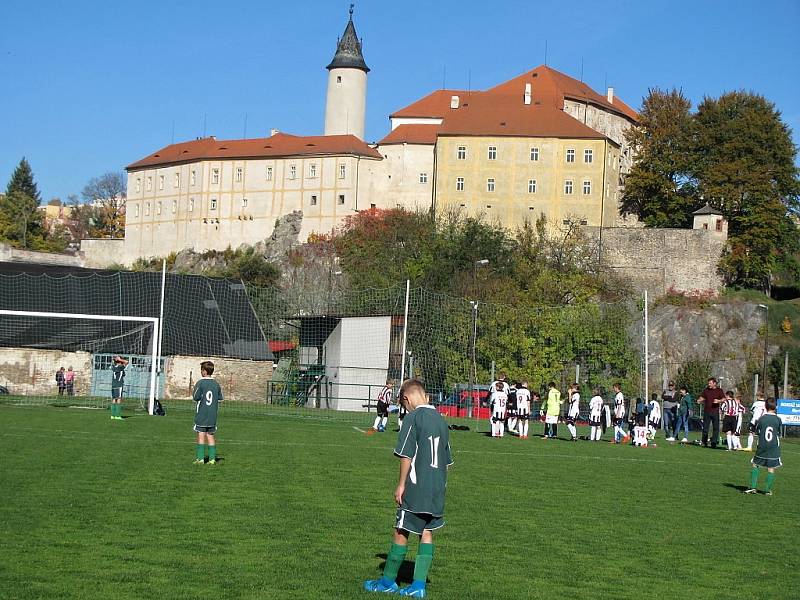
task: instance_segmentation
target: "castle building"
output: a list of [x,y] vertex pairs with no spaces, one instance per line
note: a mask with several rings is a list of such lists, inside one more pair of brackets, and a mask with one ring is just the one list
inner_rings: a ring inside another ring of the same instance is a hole
[[615,227],[622,184],[633,158],[623,134],[639,120],[636,112],[614,95],[613,88],[601,96],[586,84],[543,65],[485,91],[437,90],[388,116],[392,130],[375,145],[364,142],[368,69],[351,12],[328,69],[324,136],[298,136],[277,132],[266,138],[218,140],[212,136],[167,146],[127,166],[128,199],[125,243],[94,241],[85,245],[85,252],[127,265],[140,257],[161,256],[189,247],[199,251],[256,243],[270,235],[277,219],[295,210],[303,213],[301,240],[313,233],[328,233],[357,211],[372,208],[406,208],[412,210],[461,210],[510,228],[544,214],[552,224],[573,220],[590,226]]

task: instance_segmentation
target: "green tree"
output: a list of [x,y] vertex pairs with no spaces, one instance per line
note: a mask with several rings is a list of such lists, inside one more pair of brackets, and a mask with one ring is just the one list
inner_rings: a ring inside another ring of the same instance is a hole
[[622,201],[622,213],[635,215],[647,225],[657,227],[686,227],[691,225],[691,214],[696,203],[694,185],[689,175],[691,154],[690,147],[692,129],[691,104],[679,89],[666,90],[650,89],[643,102],[639,125],[628,130],[625,137],[634,150],[636,159],[630,172],[625,179],[625,186]]
[[24,156],[14,171],[6,189],[6,193],[0,200],[0,239],[15,247],[34,249],[45,249],[46,244],[44,240],[46,233],[42,226],[42,218],[37,210],[41,198],[30,165]]
[[795,161],[797,150],[793,143],[790,130],[773,104],[758,94],[740,91],[724,94],[719,99],[707,98],[701,103],[695,116],[692,174],[699,182],[699,191],[716,207],[722,210],[729,223],[729,247],[719,266],[729,284],[769,291],[773,274],[779,269],[798,273],[794,255],[800,248],[800,233],[790,214],[800,211],[800,182]]
[[97,177],[92,178],[83,188],[82,195],[87,205],[92,210],[86,211],[90,223],[89,236],[94,237],[103,237],[120,238],[124,237],[125,225],[126,191],[125,174],[117,172],[109,172]]
[[37,206],[41,201],[41,197],[34,179],[33,173],[30,165],[24,156],[18,165],[15,169],[7,186],[6,195],[10,195],[14,192],[20,192],[35,201]]

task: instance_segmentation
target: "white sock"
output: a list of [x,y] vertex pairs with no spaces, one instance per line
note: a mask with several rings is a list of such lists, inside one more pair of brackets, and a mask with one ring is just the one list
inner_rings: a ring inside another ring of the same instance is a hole
[[375,421],[374,419],[373,429],[377,430],[379,428],[380,420],[381,422],[381,418],[380,416],[376,416]]
[[388,421],[388,417],[385,416],[381,418],[381,427],[384,428],[386,427]]
[[505,423],[502,421],[500,421],[498,425],[499,425],[499,436],[502,437],[503,437],[505,428]]
[[527,438],[528,435],[529,427],[529,423],[527,419],[526,419],[523,424],[524,434]]
[[517,419],[512,417],[513,418],[509,418],[508,425],[509,423],[509,431],[513,431],[516,429],[517,425]]
[[574,425],[570,424],[567,425],[567,426],[573,438],[577,437],[577,431]]
[[733,436],[732,441],[733,439],[733,446],[735,450],[737,450],[741,449],[741,442],[739,436]]
[[726,435],[726,441],[727,447],[730,451],[732,448],[732,437],[730,432],[727,432]]
[[747,448],[749,449],[753,448],[752,447],[754,436],[751,432],[749,435],[748,433],[748,444]]

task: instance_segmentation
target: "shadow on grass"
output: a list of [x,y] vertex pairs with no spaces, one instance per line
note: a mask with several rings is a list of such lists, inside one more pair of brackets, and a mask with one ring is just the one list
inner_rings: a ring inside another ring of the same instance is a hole
[[[409,584],[413,583],[414,561],[404,560],[399,570],[397,580],[398,585]],[[385,553],[381,553],[374,555],[383,561],[379,566],[380,573],[383,573],[388,555]]]
[[749,489],[748,486],[744,485],[739,485],[731,483],[724,483],[723,485],[726,487],[734,489],[740,492],[744,492],[745,490]]

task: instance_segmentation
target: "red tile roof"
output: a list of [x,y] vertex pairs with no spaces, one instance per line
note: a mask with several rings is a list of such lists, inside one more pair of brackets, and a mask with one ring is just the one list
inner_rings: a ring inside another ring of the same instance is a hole
[[380,153],[353,135],[315,136],[298,136],[282,133],[277,133],[271,137],[233,140],[217,140],[211,137],[169,145],[146,157],[127,166],[126,170],[132,170],[159,165],[172,164],[211,159],[274,158],[292,156],[353,155],[381,159]]
[[400,144],[404,143],[413,144],[434,145],[438,134],[442,126],[434,124],[403,124],[398,126],[379,142],[378,145]]
[[470,92],[464,90],[442,89],[431,93],[419,100],[401,109],[390,115],[390,118],[395,117],[416,118],[442,118],[449,114],[452,95],[458,95],[462,101]]

